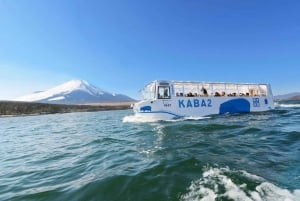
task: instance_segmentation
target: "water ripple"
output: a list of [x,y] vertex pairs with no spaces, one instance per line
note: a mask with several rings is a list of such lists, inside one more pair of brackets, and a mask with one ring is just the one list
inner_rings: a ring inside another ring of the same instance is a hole
[[126,200],[198,200],[202,199],[237,200],[273,200],[277,198],[299,200],[300,179],[300,122],[299,117],[300,111],[298,107],[286,107],[282,105],[278,105],[276,110],[268,112],[245,114],[213,116],[208,118],[184,119],[173,121],[145,123],[134,123],[123,121],[124,117],[132,115],[132,111],[110,111],[87,113],[77,113],[20,117],[0,118],[0,128],[1,132],[0,145],[0,200]]

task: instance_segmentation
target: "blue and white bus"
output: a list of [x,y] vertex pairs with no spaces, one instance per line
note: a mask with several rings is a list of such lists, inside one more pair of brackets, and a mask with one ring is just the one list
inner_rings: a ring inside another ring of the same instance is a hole
[[274,109],[273,95],[269,84],[239,83],[204,82],[180,81],[174,81],[156,80],[145,86],[143,90],[141,90],[143,99],[133,105],[133,110],[137,116],[146,117],[155,120],[165,120],[183,117],[200,117],[214,114],[260,112]]

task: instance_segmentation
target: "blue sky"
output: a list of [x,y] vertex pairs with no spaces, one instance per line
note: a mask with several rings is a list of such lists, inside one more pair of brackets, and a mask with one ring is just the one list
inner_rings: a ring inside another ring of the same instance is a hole
[[299,69],[300,65],[300,0],[186,0],[106,0],[0,0],[0,99],[10,99],[36,91],[44,90],[73,79],[83,79],[107,91],[126,94],[135,98],[139,98],[138,90],[150,81],[158,79],[235,82],[254,82],[271,83],[274,94],[279,94],[300,91]]

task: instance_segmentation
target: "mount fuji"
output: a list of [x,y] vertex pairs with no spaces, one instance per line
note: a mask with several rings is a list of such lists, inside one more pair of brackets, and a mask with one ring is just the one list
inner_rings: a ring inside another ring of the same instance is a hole
[[37,102],[45,103],[66,104],[81,104],[93,103],[116,102],[122,102],[135,101],[128,96],[121,94],[114,94],[100,89],[94,86],[83,80],[72,80],[55,87],[45,91],[37,92],[14,99],[14,101]]

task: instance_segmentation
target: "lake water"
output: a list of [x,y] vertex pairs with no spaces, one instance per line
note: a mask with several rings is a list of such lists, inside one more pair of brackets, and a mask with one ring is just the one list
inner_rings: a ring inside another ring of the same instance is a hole
[[253,200],[257,201],[286,200],[300,200],[300,103],[290,103],[288,104],[278,104],[274,111],[250,114],[212,116],[207,118],[181,119],[175,121],[146,123],[138,122],[132,117],[133,113],[129,110],[62,114],[0,118],[0,200],[81,200],[118,201],[153,201],[232,200]]

